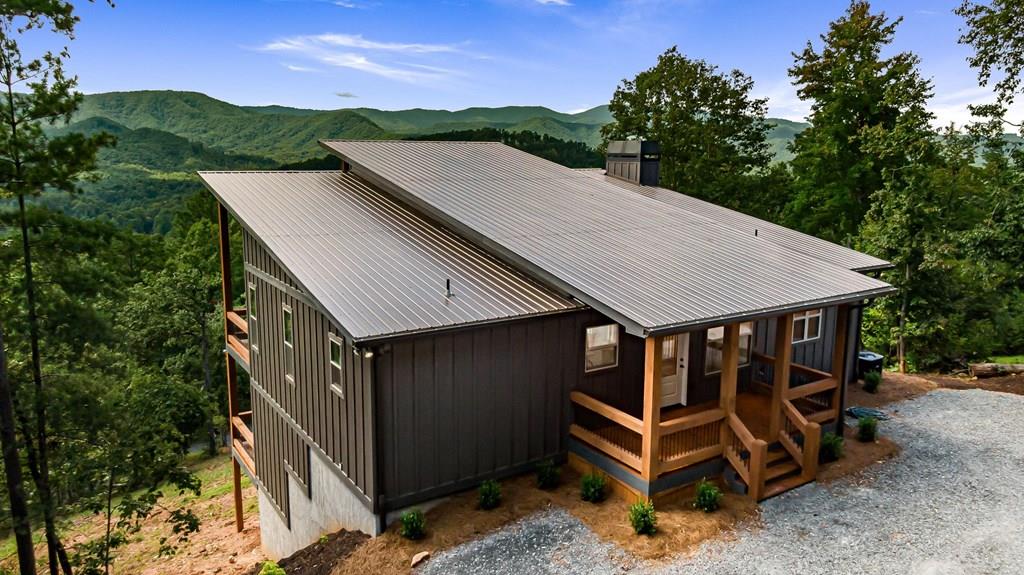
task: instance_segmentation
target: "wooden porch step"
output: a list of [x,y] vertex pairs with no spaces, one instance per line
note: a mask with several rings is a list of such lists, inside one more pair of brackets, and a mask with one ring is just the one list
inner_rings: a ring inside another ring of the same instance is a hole
[[803,485],[810,482],[811,480],[804,479],[802,475],[796,475],[777,481],[767,485],[762,499],[767,499]]
[[777,462],[785,459],[791,457],[789,453],[783,448],[776,449],[770,449],[767,454],[766,463],[769,466]]
[[774,465],[767,466],[765,478],[768,483],[776,479],[790,474],[801,469],[800,465],[791,459],[790,461]]

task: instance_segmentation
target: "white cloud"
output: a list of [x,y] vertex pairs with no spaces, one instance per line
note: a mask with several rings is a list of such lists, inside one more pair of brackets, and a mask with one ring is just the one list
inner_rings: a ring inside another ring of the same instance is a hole
[[333,2],[336,6],[347,8],[357,8],[357,5],[355,3],[343,0],[337,0]]
[[[352,69],[393,80],[416,84],[426,84],[452,78],[460,73],[433,60],[441,56],[461,55],[475,57],[474,55],[463,53],[458,46],[450,44],[427,43],[386,42],[367,39],[360,35],[335,33],[302,35],[279,39],[263,45],[259,50],[287,54],[308,59],[324,66]],[[411,62],[393,61],[397,57],[412,59],[427,59],[427,62]]]
[[543,5],[570,6],[573,4],[567,0],[535,0],[536,3]]
[[305,73],[318,72],[319,70],[310,67],[291,64],[283,64],[288,70],[296,72],[301,72]]

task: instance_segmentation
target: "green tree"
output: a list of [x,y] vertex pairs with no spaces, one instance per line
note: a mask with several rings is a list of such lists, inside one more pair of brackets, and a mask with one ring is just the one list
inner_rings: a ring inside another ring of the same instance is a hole
[[[977,70],[980,85],[988,86],[994,75],[997,79],[993,86],[997,96],[997,104],[988,110],[1003,110],[1013,102],[1020,91],[1024,66],[1024,0],[993,0],[989,5],[965,0],[954,12],[965,19],[967,29],[963,30],[958,42],[971,46],[975,51],[968,59],[969,64]],[[1024,124],[1016,123],[1020,129]]]
[[[761,177],[769,168],[773,157],[766,137],[771,127],[766,121],[767,99],[752,98],[753,80],[738,70],[723,73],[706,61],[687,58],[674,47],[660,56],[655,66],[640,73],[633,80],[625,79],[616,90],[609,107],[615,121],[601,128],[605,141],[633,138],[658,141],[661,149],[660,181],[666,187],[751,213],[762,214],[761,196],[754,193],[785,176],[785,171],[779,168],[765,181]],[[773,197],[786,188],[781,187],[763,195]]]
[[56,522],[56,503],[50,484],[50,438],[47,433],[47,403],[40,348],[40,333],[29,229],[27,221],[26,199],[38,195],[46,188],[74,192],[81,173],[93,169],[97,149],[112,142],[104,133],[88,137],[78,134],[49,138],[44,131],[45,126],[69,122],[82,97],[75,91],[76,79],[65,74],[63,65],[69,50],[46,51],[33,57],[24,57],[18,39],[25,30],[47,28],[68,39],[72,38],[77,19],[70,3],[57,0],[39,0],[5,4],[0,13],[0,130],[0,197],[16,197],[19,209],[24,272],[25,311],[31,350],[32,410],[32,437],[25,445],[29,466],[43,509],[50,572],[54,575],[60,570],[70,574],[71,569],[65,549],[58,536]]
[[884,160],[876,157],[875,150],[905,116],[921,117],[932,91],[931,83],[921,77],[917,69],[919,57],[906,51],[884,58],[881,53],[892,43],[900,19],[889,20],[884,13],[873,14],[867,1],[855,1],[850,4],[844,15],[831,23],[819,50],[810,41],[801,52],[794,54],[795,64],[789,71],[801,99],[811,102],[810,127],[798,135],[790,146],[794,156],[791,165],[794,181],[794,197],[787,209],[786,221],[790,226],[836,242],[849,244],[857,236],[862,221],[869,208],[872,195],[886,184],[886,175],[901,169],[913,160],[902,154],[888,154]]

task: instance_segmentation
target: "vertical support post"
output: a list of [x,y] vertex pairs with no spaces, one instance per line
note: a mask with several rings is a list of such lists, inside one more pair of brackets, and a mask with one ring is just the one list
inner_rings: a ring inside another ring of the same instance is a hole
[[774,441],[778,436],[781,430],[782,418],[782,399],[788,396],[792,356],[793,314],[786,314],[776,318],[775,342],[774,353],[775,358],[773,370],[774,374],[772,389],[772,399],[769,426],[769,437]]
[[850,307],[846,305],[841,305],[836,307],[835,337],[832,358],[831,374],[837,383],[832,400],[832,407],[835,412],[834,416],[838,426],[842,423],[840,410],[841,395],[846,384],[846,355],[848,338]]
[[[226,343],[229,330],[229,322],[226,314],[233,309],[233,301],[232,278],[230,244],[230,217],[225,207],[218,203],[218,217],[220,260],[220,265],[222,277],[222,295],[224,318],[224,335]],[[227,394],[228,402],[229,441],[230,449],[234,450],[236,435],[234,419],[239,413],[237,393],[237,368],[233,357],[225,351],[225,359]],[[240,467],[232,454],[233,485],[234,495],[236,530],[240,533],[244,528]]]
[[643,421],[641,475],[649,483],[657,479],[659,473],[660,453],[660,418],[661,396],[661,369],[662,337],[647,337],[645,341],[644,388]]
[[766,482],[767,442],[761,439],[755,439],[750,450],[750,483],[748,487],[748,495],[755,501],[760,501],[763,497]]
[[738,372],[739,324],[733,324],[724,326],[722,358],[722,368],[720,376],[720,407],[726,413],[721,428],[721,440],[723,451],[731,444],[731,437],[732,431],[729,424],[731,416],[735,414]]
[[809,422],[805,428],[803,446],[803,460],[801,463],[802,469],[801,474],[803,478],[808,481],[815,479],[817,474],[821,435],[821,429],[819,424],[815,422]]

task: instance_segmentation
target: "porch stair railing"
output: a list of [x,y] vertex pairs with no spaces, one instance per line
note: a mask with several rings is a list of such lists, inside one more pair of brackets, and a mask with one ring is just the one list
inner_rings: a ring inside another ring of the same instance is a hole
[[754,500],[760,500],[764,491],[765,483],[764,473],[766,464],[768,447],[767,442],[756,438],[734,413],[729,415],[727,423],[722,432],[725,458],[747,486],[748,493]]

